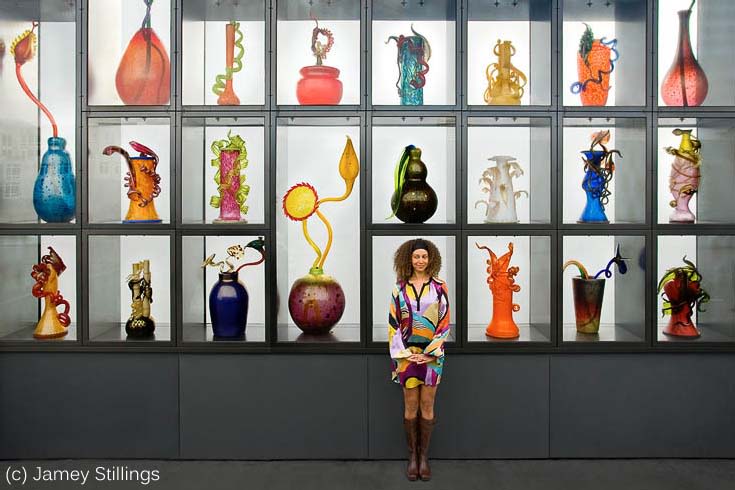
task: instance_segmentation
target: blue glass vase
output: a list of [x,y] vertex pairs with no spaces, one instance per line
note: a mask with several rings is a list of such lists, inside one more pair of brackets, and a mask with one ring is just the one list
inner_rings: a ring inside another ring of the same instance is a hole
[[240,339],[244,338],[247,321],[249,302],[249,295],[244,285],[238,279],[238,272],[220,272],[218,281],[213,287],[209,296],[209,305],[213,331],[215,339]]
[[579,219],[579,223],[609,223],[608,219],[605,213],[603,201],[607,198],[607,180],[606,178],[607,170],[601,168],[603,158],[608,154],[604,151],[597,151],[583,151],[587,165],[587,169],[582,184],[582,188],[586,194],[586,205]]
[[404,38],[405,42],[399,43],[399,68],[400,72],[399,87],[399,95],[401,105],[423,105],[423,86],[425,83],[419,76],[423,68],[421,62],[423,58],[424,46],[424,39],[419,36],[411,36]]
[[70,156],[65,149],[66,139],[59,137],[49,137],[48,142],[48,148],[42,158],[40,170],[35,182],[33,194],[33,202],[34,208],[39,218],[50,223],[63,223],[71,221],[75,217],[76,195],[76,185]]

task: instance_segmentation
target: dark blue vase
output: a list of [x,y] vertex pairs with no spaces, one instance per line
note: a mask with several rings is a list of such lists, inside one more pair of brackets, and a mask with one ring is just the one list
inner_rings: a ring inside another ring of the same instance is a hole
[[583,151],[587,165],[587,169],[582,184],[582,188],[586,194],[586,205],[579,219],[579,223],[608,223],[608,219],[604,210],[604,203],[608,199],[607,182],[608,170],[601,168],[602,160],[606,156],[606,152],[602,151]]
[[249,302],[249,295],[244,285],[238,281],[238,272],[220,272],[218,281],[213,287],[210,293],[209,300],[210,315],[215,339],[239,339],[244,337],[247,321]]
[[63,223],[71,221],[75,217],[76,195],[76,185],[70,157],[65,149],[66,143],[65,139],[60,137],[50,137],[48,141],[48,149],[43,155],[39,172],[35,182],[33,194],[33,202],[34,208],[39,218],[50,223]]

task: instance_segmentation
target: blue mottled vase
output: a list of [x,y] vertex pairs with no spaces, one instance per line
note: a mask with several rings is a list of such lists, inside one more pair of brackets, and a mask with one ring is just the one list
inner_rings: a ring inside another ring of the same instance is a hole
[[399,91],[400,101],[401,105],[423,105],[423,84],[419,83],[418,75],[423,69],[421,64],[422,54],[424,47],[424,39],[418,36],[408,36],[406,41],[399,45],[399,68],[400,72]]
[[36,213],[42,220],[52,223],[63,223],[71,221],[75,216],[76,194],[76,185],[70,156],[65,149],[66,143],[65,139],[60,137],[50,137],[48,141],[48,148],[42,158],[40,170],[35,182],[33,194],[33,203]]
[[600,172],[600,166],[605,155],[605,151],[582,151],[588,163],[588,167],[582,182],[582,187],[586,194],[586,205],[579,219],[579,223],[608,223],[608,219],[605,213],[602,198],[605,187],[605,178]]
[[247,321],[249,302],[249,295],[244,285],[239,281],[237,272],[220,272],[218,281],[213,287],[209,296],[209,305],[213,331],[215,339],[239,339],[244,337]]

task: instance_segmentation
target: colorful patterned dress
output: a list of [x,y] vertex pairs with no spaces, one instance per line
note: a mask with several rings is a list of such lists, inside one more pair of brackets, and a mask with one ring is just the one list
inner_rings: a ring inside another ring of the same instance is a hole
[[[444,343],[449,333],[450,316],[447,285],[438,278],[432,278],[418,291],[409,283],[401,281],[393,288],[389,316],[389,348],[392,361],[392,380],[409,389],[420,385],[435,386],[440,382],[444,360]],[[408,360],[409,356],[418,352],[436,357],[434,361],[419,365]]]

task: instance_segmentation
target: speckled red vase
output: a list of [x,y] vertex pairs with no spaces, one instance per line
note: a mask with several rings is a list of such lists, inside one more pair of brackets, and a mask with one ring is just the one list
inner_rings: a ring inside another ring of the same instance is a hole
[[311,273],[296,280],[290,289],[288,305],[291,317],[295,323],[305,334],[326,334],[341,318],[345,308],[345,297],[341,286],[335,279],[322,273]]

